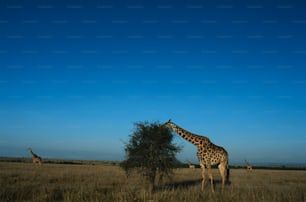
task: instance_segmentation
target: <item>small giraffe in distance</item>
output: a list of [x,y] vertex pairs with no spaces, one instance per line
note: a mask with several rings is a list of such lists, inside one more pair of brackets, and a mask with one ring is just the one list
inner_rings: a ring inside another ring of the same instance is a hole
[[189,169],[191,170],[195,170],[195,165],[190,162],[191,161],[187,160],[188,166],[189,164]]
[[248,172],[252,172],[252,167],[250,163],[246,160],[245,161],[246,168]]
[[33,164],[43,165],[42,164],[42,158],[33,152],[31,148],[28,148],[29,153],[32,155],[32,160]]
[[224,189],[225,182],[229,182],[228,154],[227,151],[222,147],[218,146],[214,144],[206,137],[194,134],[180,127],[174,123],[170,120],[164,124],[164,126],[174,131],[183,138],[196,146],[198,150],[197,154],[201,168],[202,182],[202,191],[204,191],[205,183],[206,183],[205,176],[205,168],[207,168],[211,186],[211,191],[214,192],[214,186],[213,177],[211,169],[211,165],[218,165],[219,171],[221,176],[222,184],[222,192]]

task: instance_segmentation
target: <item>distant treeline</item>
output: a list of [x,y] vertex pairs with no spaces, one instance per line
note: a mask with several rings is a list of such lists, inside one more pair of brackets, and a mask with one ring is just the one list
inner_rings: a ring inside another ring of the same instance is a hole
[[[291,166],[285,165],[282,165],[278,166],[252,166],[253,169],[263,169],[280,170],[306,170],[306,165],[304,166]],[[241,165],[229,165],[229,168],[232,169],[246,169],[246,167]],[[183,167],[187,168],[190,166],[187,164],[181,164],[183,165],[179,167]],[[196,168],[200,168],[200,165],[195,165]],[[217,168],[217,166],[212,166],[213,168]]]
[[[78,165],[119,165],[121,161],[113,161],[93,160],[79,160],[59,159],[45,159],[44,158],[43,163],[48,164],[57,164]],[[264,165],[257,166],[256,165],[251,167],[254,169],[261,169],[282,170],[306,170],[306,165],[304,166],[281,165],[266,166]],[[19,157],[0,157],[0,162],[5,162],[26,163],[32,163],[32,159],[31,158]],[[175,165],[176,168],[189,168],[188,164],[177,161]],[[230,169],[245,169],[247,168],[243,165],[229,165]],[[200,168],[200,166],[196,164],[195,165],[196,168]],[[217,166],[213,166],[213,168],[217,168]]]
[[[86,160],[78,160],[60,159],[44,159],[43,162],[45,164],[59,164],[78,165],[119,165],[119,161],[112,161]],[[19,157],[21,158],[15,157],[0,157],[0,162],[7,162],[26,163],[32,163],[32,159],[30,158],[25,158]]]
[[[274,165],[268,166],[263,165],[259,166],[252,166],[253,169],[263,169],[280,170],[306,170],[306,165],[304,166],[298,166],[282,165]],[[237,165],[230,165],[230,168],[233,169],[246,169],[246,167],[245,166]]]
[[[258,166],[252,166],[253,169],[263,169],[280,170],[306,170],[306,165],[304,166],[300,166],[282,165],[273,165],[269,166],[262,165]],[[229,165],[229,168],[232,169],[245,169],[247,168],[243,165]],[[187,164],[183,164],[183,163],[177,166],[180,168],[189,168],[189,165]],[[200,165],[195,164],[195,168],[200,168]],[[215,166],[211,166],[214,168],[217,168],[216,164]]]

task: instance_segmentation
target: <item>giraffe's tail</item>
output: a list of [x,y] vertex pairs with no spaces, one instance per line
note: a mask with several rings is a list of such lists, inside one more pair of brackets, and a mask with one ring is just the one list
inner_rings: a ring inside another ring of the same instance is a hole
[[230,177],[230,171],[229,166],[227,163],[226,172],[226,179],[225,177],[226,181],[225,180],[226,184],[229,184],[227,185],[231,184],[229,177]]
[[228,166],[227,165],[226,174],[226,182],[229,183],[230,181],[229,180],[230,174],[230,170]]

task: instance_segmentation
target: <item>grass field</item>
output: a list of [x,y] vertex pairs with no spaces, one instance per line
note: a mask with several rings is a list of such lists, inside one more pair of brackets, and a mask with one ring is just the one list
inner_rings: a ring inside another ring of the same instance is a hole
[[76,165],[54,164],[45,164],[42,166],[36,166],[29,163],[14,163],[0,162],[0,201],[168,201],[184,201],[188,202],[195,201],[245,201],[252,202],[264,201],[291,202],[306,201],[306,171],[257,170],[250,173],[243,169],[231,169],[230,185],[227,185],[223,193],[221,193],[221,189],[220,178],[217,170],[213,169],[215,180],[215,194],[211,193],[208,184],[205,192],[201,192],[201,186],[200,169],[192,170],[185,168],[175,170],[175,174],[172,180],[169,179],[161,184],[152,192],[147,191],[147,186],[140,176],[135,173],[128,178],[118,165]]

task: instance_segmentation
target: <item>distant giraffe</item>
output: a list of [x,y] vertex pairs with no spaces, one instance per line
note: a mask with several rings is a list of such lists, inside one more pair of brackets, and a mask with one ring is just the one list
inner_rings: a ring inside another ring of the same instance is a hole
[[208,176],[210,180],[212,193],[213,191],[214,193],[213,174],[212,176],[211,165],[218,165],[218,166],[222,181],[222,190],[224,190],[225,181],[229,181],[228,155],[227,151],[223,148],[214,144],[206,137],[194,134],[180,127],[174,123],[170,120],[163,125],[171,129],[186,140],[190,142],[196,146],[198,150],[197,154],[201,168],[202,180],[202,191],[204,191],[205,183],[205,166],[208,171]]
[[246,160],[245,159],[245,163],[247,171],[251,172],[252,171],[252,167],[250,163]]
[[195,170],[195,165],[193,164],[188,160],[187,159],[188,166],[189,164],[189,169],[194,170]]
[[33,164],[37,164],[41,165],[42,163],[42,158],[33,152],[31,148],[28,148],[29,153],[32,155],[32,160]]

